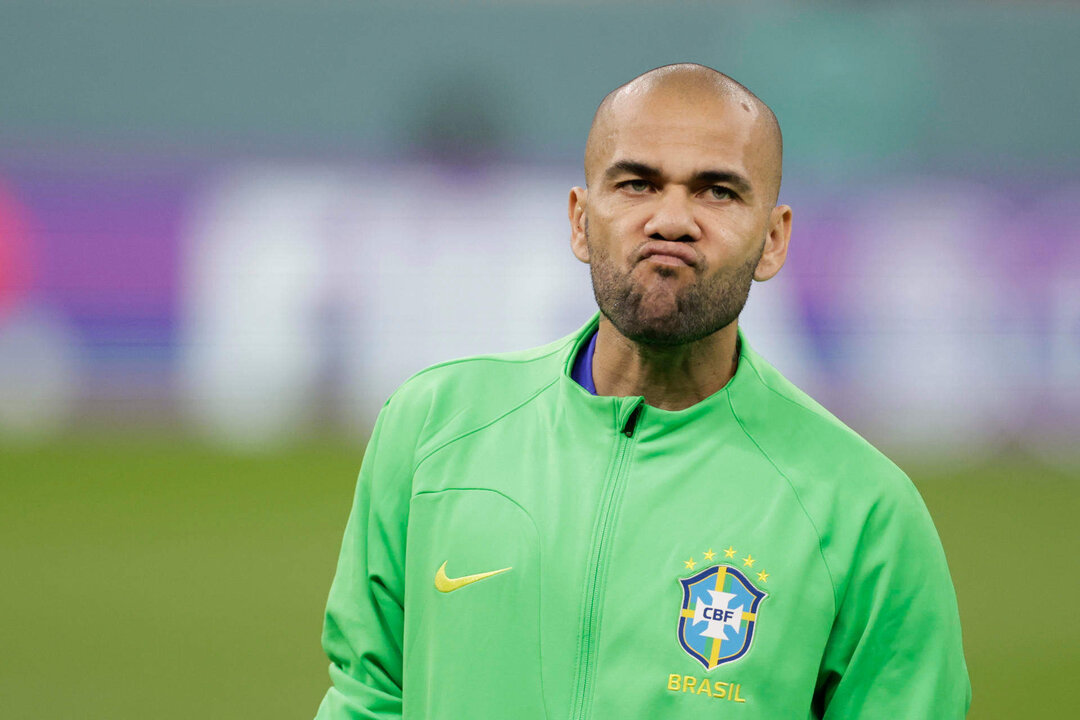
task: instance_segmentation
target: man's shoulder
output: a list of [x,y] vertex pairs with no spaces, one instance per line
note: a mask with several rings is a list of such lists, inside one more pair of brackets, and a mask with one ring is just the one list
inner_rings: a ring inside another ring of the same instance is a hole
[[849,497],[860,496],[868,500],[890,496],[896,499],[909,498],[917,493],[905,473],[882,452],[790,381],[763,358],[750,350],[747,354],[747,378],[732,395],[732,408],[746,433],[777,468],[797,487],[813,485],[821,489],[828,488]]
[[465,357],[436,364],[420,371],[404,382],[390,397],[383,409],[383,416],[393,417],[397,430],[415,434],[419,445],[438,443],[489,423],[525,404],[556,383],[563,372],[566,361],[579,336],[575,333],[545,345],[521,351]]
[[392,397],[408,397],[438,395],[462,396],[472,401],[512,388],[528,389],[554,381],[560,373],[567,355],[576,338],[576,334],[564,337],[542,346],[512,352],[478,355],[450,360],[430,366],[418,372],[402,384]]
[[942,553],[932,520],[914,484],[902,470],[874,446],[783,377],[777,370],[758,356],[747,365],[751,372],[740,386],[742,397],[732,397],[732,409],[749,437],[787,483],[820,539],[822,555],[834,584],[834,597],[839,604],[862,556],[872,563],[884,552],[897,553],[902,548],[918,548],[920,553]]

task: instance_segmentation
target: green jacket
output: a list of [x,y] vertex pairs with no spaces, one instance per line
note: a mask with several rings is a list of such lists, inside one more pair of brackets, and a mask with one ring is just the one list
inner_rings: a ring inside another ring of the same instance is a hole
[[754,719],[962,718],[971,700],[956,602],[940,541],[919,494],[900,469],[789,382],[742,340],[737,373],[721,391],[678,413],[646,406],[641,397],[593,397],[568,375],[577,351],[596,328],[596,317],[574,335],[531,351],[454,361],[429,368],[406,382],[383,407],[368,446],[327,607],[323,637],[333,682],[317,718],[405,718],[416,720],[650,719],[705,717]]

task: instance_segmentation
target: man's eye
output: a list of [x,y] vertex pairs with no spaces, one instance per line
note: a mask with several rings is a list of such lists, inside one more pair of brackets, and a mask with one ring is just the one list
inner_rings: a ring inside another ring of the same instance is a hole
[[620,183],[622,187],[630,190],[636,193],[646,192],[650,188],[650,184],[646,181],[642,180],[630,180]]
[[734,192],[729,188],[722,186],[711,186],[708,190],[709,199],[724,200],[734,198],[735,196]]

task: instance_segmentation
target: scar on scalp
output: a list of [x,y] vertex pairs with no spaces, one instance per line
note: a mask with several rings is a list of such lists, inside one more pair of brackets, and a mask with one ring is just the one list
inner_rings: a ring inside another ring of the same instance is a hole
[[750,112],[751,110],[749,104],[745,102],[741,102],[740,104],[745,111]]

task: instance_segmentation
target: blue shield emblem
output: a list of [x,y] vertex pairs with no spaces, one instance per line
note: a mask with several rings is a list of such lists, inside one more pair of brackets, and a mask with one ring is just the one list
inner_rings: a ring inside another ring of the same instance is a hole
[[678,638],[682,648],[708,670],[740,658],[749,650],[753,638],[759,604],[768,594],[756,588],[744,574],[734,567],[726,565],[715,565],[689,578],[679,580],[683,591],[682,606],[678,626]]

